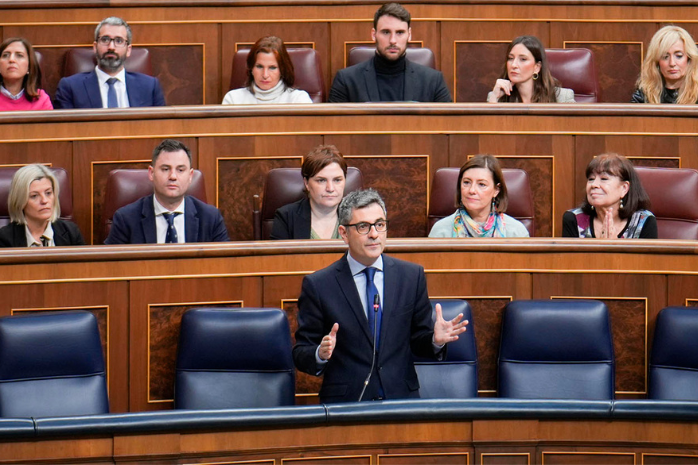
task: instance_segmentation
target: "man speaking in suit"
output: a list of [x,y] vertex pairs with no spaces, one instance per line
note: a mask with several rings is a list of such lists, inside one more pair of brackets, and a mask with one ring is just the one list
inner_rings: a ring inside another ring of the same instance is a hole
[[124,63],[131,54],[132,32],[125,20],[117,17],[107,17],[96,27],[93,48],[98,63],[93,71],[73,75],[60,80],[56,94],[55,107],[64,109],[77,108],[110,108],[164,106],[165,102],[158,79],[144,74],[125,71]]
[[184,195],[191,184],[193,173],[191,166],[191,153],[188,147],[179,141],[166,139],[153,150],[151,165],[148,170],[150,179],[153,184],[154,194],[143,197],[135,202],[118,209],[114,215],[112,227],[104,244],[180,243],[189,242],[211,242],[228,241],[229,237],[222,217],[218,209],[191,196]]
[[414,63],[406,59],[407,44],[411,38],[410,13],[398,3],[388,3],[379,8],[375,14],[371,36],[376,45],[376,53],[372,59],[338,71],[334,79],[329,96],[330,103],[356,102],[393,102],[406,101],[429,102],[452,102],[452,98],[441,73],[431,68]]
[[443,358],[446,343],[459,339],[458,335],[466,330],[467,321],[461,321],[462,314],[449,321],[443,319],[440,305],[436,305],[436,321],[432,322],[432,309],[428,296],[424,271],[421,266],[382,255],[387,235],[388,222],[383,201],[376,191],[370,189],[351,192],[344,198],[338,209],[339,232],[349,247],[348,253],[335,263],[304,278],[299,302],[298,325],[293,355],[297,369],[312,375],[324,375],[320,396],[322,403],[419,397],[419,383],[412,359],[412,353],[422,357]]

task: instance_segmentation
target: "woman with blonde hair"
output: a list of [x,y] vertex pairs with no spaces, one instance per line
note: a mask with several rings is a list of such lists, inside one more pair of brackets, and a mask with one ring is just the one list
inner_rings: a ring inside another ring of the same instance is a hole
[[698,48],[690,34],[685,30],[676,26],[665,26],[656,32],[649,45],[637,84],[637,88],[631,99],[631,103],[650,103],[654,104],[663,103],[694,104],[698,102]]
[[32,164],[20,168],[13,176],[8,199],[8,207],[11,223],[0,229],[0,247],[42,247],[55,246],[86,245],[77,225],[69,221],[60,219],[59,190],[58,182],[50,169],[43,165],[37,164]]

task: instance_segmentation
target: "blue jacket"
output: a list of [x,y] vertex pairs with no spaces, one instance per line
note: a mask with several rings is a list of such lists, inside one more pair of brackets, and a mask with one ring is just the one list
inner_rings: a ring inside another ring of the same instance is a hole
[[[59,83],[53,108],[61,109],[84,108],[103,108],[98,79],[95,71],[72,75],[61,79]],[[165,100],[158,79],[144,74],[128,72],[124,73],[126,77],[126,86],[130,107],[165,106]]]
[[[153,199],[153,193],[117,210],[114,216],[112,226],[109,234],[104,244],[132,244],[157,243],[157,237]],[[229,241],[229,236],[223,219],[218,209],[191,196],[185,196],[185,238],[187,243],[194,242],[216,242]]]
[[[295,364],[299,370],[313,375],[317,375],[316,350],[324,335],[329,333],[334,323],[339,323],[336,345],[331,358],[324,368],[322,387],[319,394],[321,403],[357,401],[371,366],[373,347],[367,320],[346,255],[335,263],[304,278],[298,305],[298,327],[293,354]],[[379,379],[387,399],[395,399],[419,397],[419,383],[413,361],[413,354],[423,357],[440,358],[445,355],[445,348],[436,355],[432,343],[433,331],[432,308],[428,297],[424,269],[419,265],[392,258],[384,254],[384,292],[383,313],[378,354],[373,374],[364,396],[367,401],[379,395]]]

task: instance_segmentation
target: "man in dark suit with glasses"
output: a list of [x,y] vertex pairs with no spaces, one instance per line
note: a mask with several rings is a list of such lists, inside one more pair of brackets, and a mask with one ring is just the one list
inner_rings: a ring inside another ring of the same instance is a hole
[[442,358],[447,343],[456,340],[466,329],[467,321],[461,321],[462,315],[448,321],[443,320],[440,305],[436,306],[436,322],[432,321],[432,309],[428,296],[424,271],[421,266],[383,255],[388,227],[384,202],[375,190],[369,189],[352,192],[343,199],[338,209],[339,232],[349,249],[346,255],[333,264],[304,278],[299,302],[298,327],[293,354],[297,369],[313,375],[324,375],[320,396],[322,403],[419,397],[419,383],[412,359],[412,353],[422,357]]

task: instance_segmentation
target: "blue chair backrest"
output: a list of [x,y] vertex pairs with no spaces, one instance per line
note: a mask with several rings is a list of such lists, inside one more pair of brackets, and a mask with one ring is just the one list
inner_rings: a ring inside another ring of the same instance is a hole
[[100,414],[109,412],[104,359],[97,322],[93,314],[85,311],[38,313],[0,318],[0,417],[37,417]]
[[648,394],[651,399],[668,400],[685,400],[698,401],[698,309],[687,307],[667,307],[662,310],[657,317],[652,349],[650,358],[649,379],[649,389]]
[[448,344],[446,358],[440,361],[415,357],[415,368],[417,372],[420,384],[420,398],[466,398],[477,397],[478,378],[477,373],[477,351],[472,316],[470,306],[466,301],[457,299],[430,299],[433,309],[437,303],[441,304],[444,319],[449,320],[454,318],[460,313],[464,314],[463,318],[469,321],[466,332],[461,334],[458,340]]
[[295,404],[295,371],[292,359],[290,330],[285,313],[279,309],[263,308],[227,309],[217,308],[203,308],[186,311],[182,319],[175,380],[175,409],[209,409],[270,407]]
[[499,397],[538,399],[568,399],[595,400],[614,399],[614,355],[608,309],[603,302],[591,300],[522,300],[509,303],[504,312],[498,365],[499,371]]

